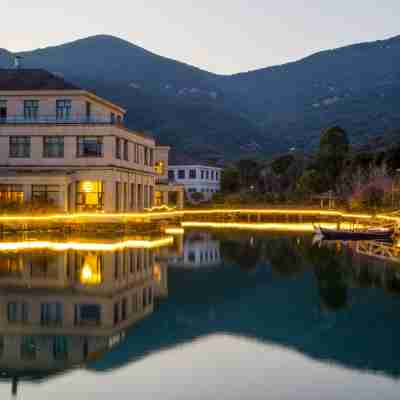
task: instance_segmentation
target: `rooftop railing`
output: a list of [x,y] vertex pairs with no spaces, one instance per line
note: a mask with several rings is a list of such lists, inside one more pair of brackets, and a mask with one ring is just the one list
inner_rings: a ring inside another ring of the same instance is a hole
[[14,115],[0,116],[0,125],[3,124],[110,124],[119,125],[124,124],[122,120],[116,117],[106,116],[102,114],[97,115],[93,114],[89,116],[80,114],[71,114],[66,116],[48,115]]

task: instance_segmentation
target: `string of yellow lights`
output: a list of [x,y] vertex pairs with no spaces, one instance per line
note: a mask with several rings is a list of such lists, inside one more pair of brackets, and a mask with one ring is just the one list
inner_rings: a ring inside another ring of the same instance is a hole
[[116,243],[94,243],[72,242],[32,241],[10,242],[0,242],[0,252],[4,251],[39,250],[64,251],[70,250],[85,251],[115,251],[127,248],[131,248],[152,249],[167,246],[173,244],[173,236],[155,240],[129,240]]

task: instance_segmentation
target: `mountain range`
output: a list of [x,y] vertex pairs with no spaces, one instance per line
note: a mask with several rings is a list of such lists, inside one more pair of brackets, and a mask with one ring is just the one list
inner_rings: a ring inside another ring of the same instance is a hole
[[352,142],[361,144],[388,131],[400,128],[400,36],[385,40],[359,44],[321,52],[292,63],[231,75],[217,75],[183,63],[157,55],[126,41],[112,36],[98,35],[57,46],[17,53],[0,48],[0,67],[11,67],[14,55],[21,55],[24,68],[44,68],[119,104],[128,110],[127,125],[133,129],[150,132],[163,144],[173,145],[175,160],[210,160],[219,162],[246,157],[265,157],[284,152],[293,147],[307,151],[317,145],[321,130],[332,125],[339,125],[346,129]]

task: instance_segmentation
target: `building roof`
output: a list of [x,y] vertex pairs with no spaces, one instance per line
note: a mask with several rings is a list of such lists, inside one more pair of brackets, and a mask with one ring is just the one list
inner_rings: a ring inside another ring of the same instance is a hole
[[82,90],[82,89],[66,81],[61,77],[55,75],[43,69],[0,69],[0,90],[9,91],[49,90]]
[[205,163],[201,163],[185,164],[181,164],[177,163],[179,164],[172,164],[174,165],[169,164],[168,168],[174,169],[177,168],[210,168],[220,170],[222,170],[222,168],[217,166],[212,165],[208,165]]

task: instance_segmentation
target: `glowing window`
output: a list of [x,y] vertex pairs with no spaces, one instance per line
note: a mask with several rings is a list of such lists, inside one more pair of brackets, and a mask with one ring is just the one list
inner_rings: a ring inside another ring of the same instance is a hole
[[164,175],[165,173],[165,165],[164,161],[157,161],[155,164],[155,172],[159,175]]
[[76,206],[78,211],[97,211],[103,209],[103,204],[104,186],[102,181],[78,181],[76,184]]
[[77,254],[77,277],[79,282],[84,285],[98,285],[102,283],[103,273],[103,258],[101,254],[91,253],[86,254]]

